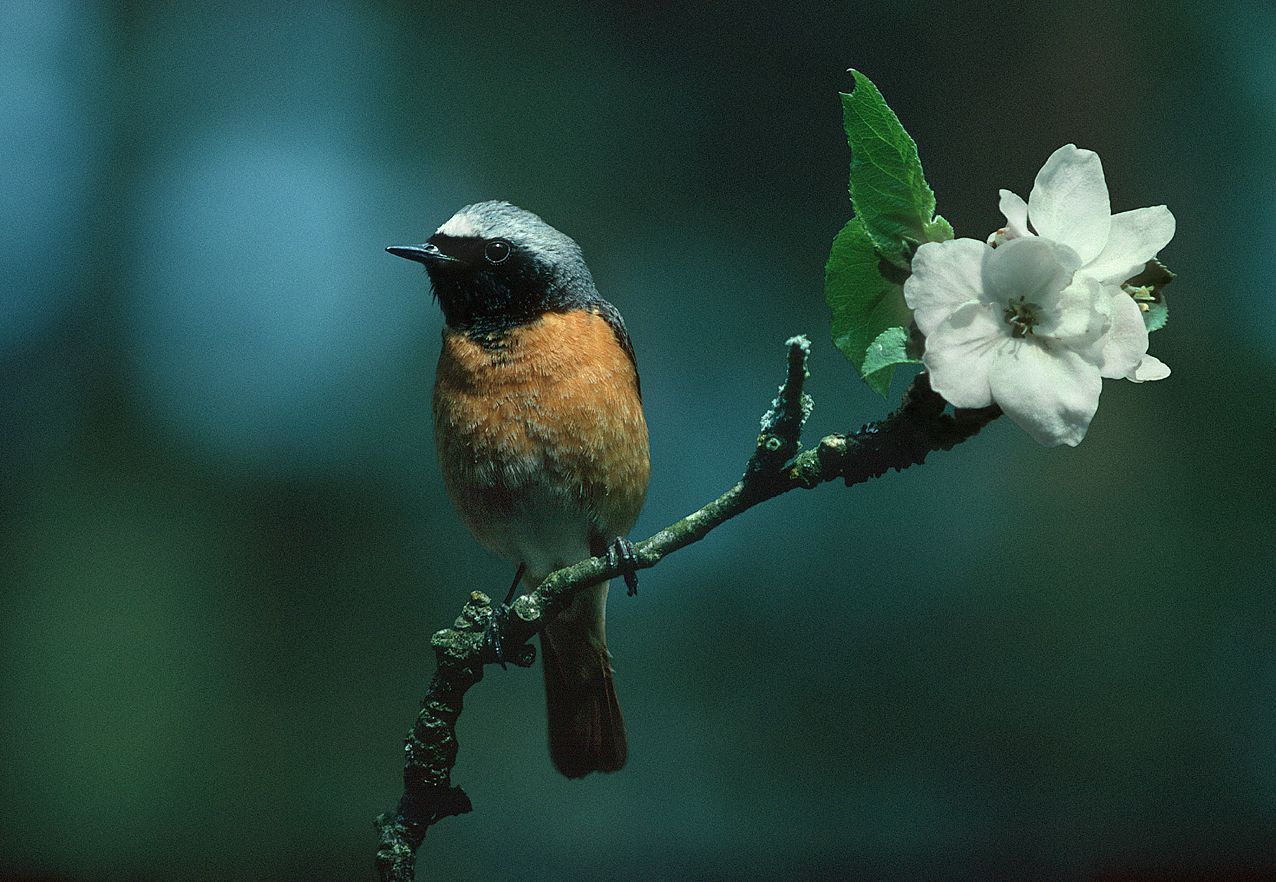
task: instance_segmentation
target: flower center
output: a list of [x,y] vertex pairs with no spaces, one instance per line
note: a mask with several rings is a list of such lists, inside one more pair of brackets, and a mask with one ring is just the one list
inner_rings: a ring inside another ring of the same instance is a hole
[[1012,301],[1006,307],[1003,315],[1012,328],[1012,337],[1021,338],[1032,334],[1034,325],[1040,320],[1040,307],[1036,304],[1025,302],[1024,296]]

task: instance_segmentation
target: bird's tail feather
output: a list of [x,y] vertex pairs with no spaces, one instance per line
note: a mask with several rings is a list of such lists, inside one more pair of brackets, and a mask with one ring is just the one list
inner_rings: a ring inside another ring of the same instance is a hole
[[598,590],[605,598],[606,585],[585,591],[574,606],[545,628],[541,635],[542,656],[547,700],[549,745],[552,760],[560,772],[571,779],[581,777],[593,771],[611,772],[622,768],[627,758],[627,743],[625,725],[616,696],[610,659],[603,636],[601,615],[592,616],[593,608],[601,609],[601,605],[591,594]]

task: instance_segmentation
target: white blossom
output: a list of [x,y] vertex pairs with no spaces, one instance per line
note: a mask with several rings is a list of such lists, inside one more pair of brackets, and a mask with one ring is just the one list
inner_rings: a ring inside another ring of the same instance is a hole
[[918,249],[903,293],[919,328],[926,336],[924,359],[933,388],[954,406],[972,408],[997,404],[1041,444],[1079,444],[1096,410],[1103,377],[1140,381],[1164,378],[1170,370],[1147,352],[1148,336],[1138,303],[1121,287],[1167,244],[1174,232],[1174,218],[1163,205],[1112,215],[1101,163],[1095,153],[1068,145],[1054,152],[1038,175],[1028,202],[1003,189],[1000,204],[1008,224],[986,244],[969,238],[924,244]]

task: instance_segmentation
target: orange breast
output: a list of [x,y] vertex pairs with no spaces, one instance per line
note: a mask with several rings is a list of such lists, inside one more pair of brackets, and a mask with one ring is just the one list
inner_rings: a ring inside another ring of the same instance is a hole
[[579,532],[562,540],[573,548],[595,536],[608,540],[629,531],[642,505],[649,477],[648,437],[633,364],[621,348],[610,326],[597,314],[581,310],[564,313],[549,313],[484,345],[461,332],[445,329],[434,394],[435,434],[445,485],[466,525],[485,545],[515,560],[526,560],[526,543],[544,543],[542,524],[561,532]]

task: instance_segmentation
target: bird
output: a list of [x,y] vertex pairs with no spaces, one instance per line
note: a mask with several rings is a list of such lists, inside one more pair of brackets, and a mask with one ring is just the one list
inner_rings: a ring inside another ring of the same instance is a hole
[[[463,523],[482,545],[518,566],[501,615],[494,615],[484,636],[503,663],[499,629],[520,581],[530,590],[561,567],[604,553],[621,568],[631,595],[637,586],[634,550],[627,537],[644,503],[650,475],[649,441],[634,347],[619,310],[601,297],[578,243],[534,214],[503,201],[486,201],[462,207],[422,244],[387,247],[388,253],[424,264],[445,322],[433,394],[434,435],[444,486]],[[619,770],[628,758],[627,734],[617,698],[605,631],[607,581],[578,592],[569,607],[543,628],[540,638],[547,707],[549,752],[555,767],[568,778]]]

